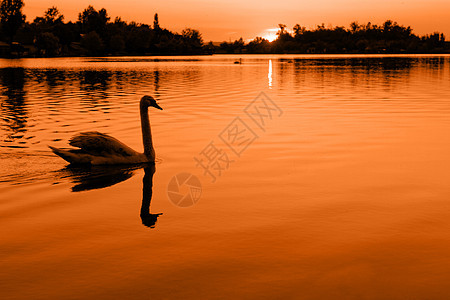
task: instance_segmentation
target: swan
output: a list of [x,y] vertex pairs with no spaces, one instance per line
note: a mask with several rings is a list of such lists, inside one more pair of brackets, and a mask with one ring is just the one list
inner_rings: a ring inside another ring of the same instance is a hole
[[106,165],[123,164],[154,163],[155,159],[155,152],[153,146],[148,109],[151,106],[156,108],[162,110],[153,97],[145,95],[140,99],[140,111],[142,135],[144,149],[144,153],[139,153],[111,136],[98,132],[83,132],[74,136],[69,140],[69,144],[75,148],[59,148],[48,146],[55,154],[72,164]]

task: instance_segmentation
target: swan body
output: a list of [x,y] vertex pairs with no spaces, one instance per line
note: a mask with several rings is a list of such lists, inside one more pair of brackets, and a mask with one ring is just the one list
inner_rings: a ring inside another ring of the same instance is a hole
[[148,111],[148,107],[152,106],[162,110],[162,109],[151,96],[143,96],[140,102],[141,125],[144,148],[144,153],[139,153],[113,137],[99,132],[83,132],[73,136],[69,141],[69,145],[76,148],[59,148],[48,146],[53,152],[67,161],[72,164],[108,165],[117,164],[126,164],[153,163],[155,160],[155,153],[152,140]]

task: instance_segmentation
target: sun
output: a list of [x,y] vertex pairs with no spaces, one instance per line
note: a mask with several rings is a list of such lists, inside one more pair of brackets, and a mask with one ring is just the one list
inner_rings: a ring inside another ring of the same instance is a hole
[[277,39],[277,37],[276,33],[269,33],[265,35],[264,34],[263,38],[269,41],[270,42],[271,42]]
[[267,29],[262,32],[262,37],[270,42],[271,42],[277,39],[278,35],[277,36],[278,28],[269,28],[271,29]]

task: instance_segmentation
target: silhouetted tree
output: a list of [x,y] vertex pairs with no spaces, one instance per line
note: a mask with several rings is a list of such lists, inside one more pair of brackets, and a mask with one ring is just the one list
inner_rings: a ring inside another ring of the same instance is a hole
[[36,17],[33,22],[34,23],[50,25],[50,26],[55,24],[57,23],[62,24],[63,22],[64,17],[59,11],[56,7],[51,7],[46,10],[43,17]]
[[245,44],[242,37],[240,39],[233,42],[233,48],[235,53],[242,53],[242,51],[244,48]]
[[248,43],[246,48],[249,53],[266,53],[270,52],[270,49],[271,45],[269,41],[261,37],[256,37],[256,38]]
[[203,48],[207,54],[211,54],[210,55],[215,53],[215,50],[216,48],[213,42],[211,40],[209,43],[203,46]]
[[281,36],[282,35],[286,33],[286,27],[288,27],[284,24],[278,24],[279,28],[279,32],[278,30],[277,35]]
[[133,22],[128,25],[127,30],[126,38],[125,42],[127,51],[133,54],[145,54],[148,50],[150,46],[153,35],[152,31],[148,25],[139,25]]
[[158,15],[156,12],[154,16],[153,29],[156,30],[160,30],[160,27],[159,22]]
[[44,16],[45,21],[50,24],[62,23],[64,18],[64,17],[59,11],[57,8],[57,7],[52,6],[54,7],[49,8],[45,13]]
[[92,6],[88,6],[83,12],[79,14],[78,19],[82,26],[82,31],[85,33],[95,31],[98,33],[103,33],[107,23],[110,19],[107,13],[106,9],[103,8],[98,11]]
[[60,46],[59,39],[52,33],[48,32],[44,32],[44,33],[39,34],[36,39],[36,45],[39,50],[40,53],[44,56],[54,56],[59,53]]
[[203,40],[201,35],[199,31],[194,29],[188,28],[187,28],[182,31],[182,36],[184,43],[185,48],[184,50],[188,53],[197,53],[202,50],[201,49],[203,45]]
[[122,52],[125,48],[125,41],[122,35],[120,34],[115,34],[117,35],[112,36],[110,40],[110,44],[109,48],[111,49],[113,53],[118,53]]
[[298,24],[296,24],[293,28],[294,33],[294,37],[296,38],[300,36],[306,31],[306,27],[302,26],[301,26]]
[[88,54],[93,55],[98,55],[102,53],[103,49],[103,42],[99,35],[94,31],[91,31],[83,36],[81,42],[84,47],[88,52]]
[[360,28],[360,24],[359,26],[358,22],[352,22],[350,25],[350,29],[352,33],[353,33],[357,32]]
[[[38,54],[45,56],[54,56],[68,51],[70,43],[78,40],[79,36],[79,29],[71,22],[65,24],[63,21],[64,17],[56,7],[49,7],[44,13],[43,17],[36,17],[32,24],[25,24],[23,32],[32,32],[35,46],[38,50]],[[56,48],[51,49],[52,46]]]
[[25,15],[23,15],[22,10],[24,4],[22,0],[2,0],[0,6],[0,19],[2,27],[3,32],[9,37],[9,42],[12,43],[14,36],[19,28],[25,21]]

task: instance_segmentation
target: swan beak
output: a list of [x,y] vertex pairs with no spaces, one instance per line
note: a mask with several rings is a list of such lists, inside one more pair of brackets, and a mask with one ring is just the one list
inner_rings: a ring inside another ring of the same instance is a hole
[[163,110],[163,108],[162,108],[156,103],[155,102],[153,106],[158,109]]

